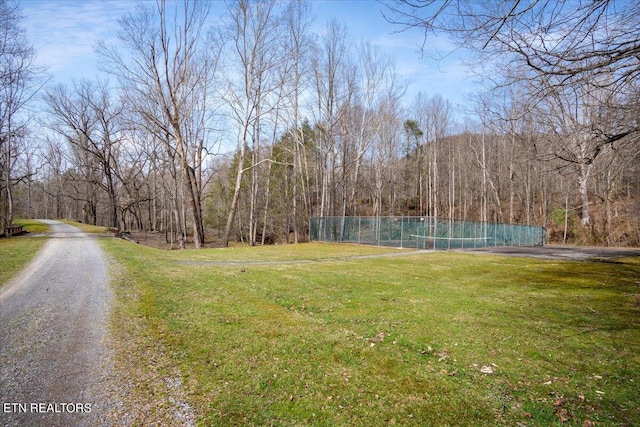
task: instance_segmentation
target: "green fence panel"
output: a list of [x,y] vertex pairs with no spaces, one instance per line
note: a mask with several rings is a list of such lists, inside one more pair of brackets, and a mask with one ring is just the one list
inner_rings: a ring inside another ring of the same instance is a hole
[[343,217],[329,216],[327,217],[311,217],[309,226],[310,240],[315,241],[353,243],[421,249],[467,249],[491,246],[540,246],[544,244],[544,228],[538,226],[446,219],[431,217],[408,217],[404,216],[390,217],[375,217],[363,216]]

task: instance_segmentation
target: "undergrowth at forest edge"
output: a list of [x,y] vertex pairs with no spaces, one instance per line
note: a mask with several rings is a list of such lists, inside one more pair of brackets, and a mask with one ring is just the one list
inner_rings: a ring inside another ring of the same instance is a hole
[[[115,239],[103,239],[105,248],[126,273],[112,284],[130,316],[144,320],[151,338],[162,343],[174,365],[180,369],[188,398],[202,425],[580,425],[632,425],[640,422],[638,371],[640,364],[640,260],[634,259],[605,263],[551,261],[446,252],[417,254],[391,258],[354,259],[349,257],[395,250],[312,244],[226,250],[166,252]],[[236,264],[237,260],[272,261],[264,264]],[[153,361],[140,359],[141,367]]]

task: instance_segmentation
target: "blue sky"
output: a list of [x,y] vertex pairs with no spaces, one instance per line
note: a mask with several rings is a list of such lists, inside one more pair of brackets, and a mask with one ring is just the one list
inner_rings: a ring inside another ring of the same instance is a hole
[[[37,51],[39,64],[47,66],[52,78],[52,84],[61,83],[69,84],[72,79],[93,78],[100,75],[97,69],[93,45],[96,40],[115,41],[115,33],[118,28],[117,19],[135,7],[136,0],[21,0],[20,4],[25,18],[24,24],[30,42]],[[454,105],[464,103],[465,97],[472,89],[472,77],[461,63],[462,53],[458,52],[442,60],[438,61],[427,56],[422,58],[417,51],[422,42],[422,34],[416,30],[398,32],[399,28],[387,22],[380,13],[384,6],[373,0],[312,0],[312,13],[316,16],[315,28],[322,28],[328,20],[334,18],[347,27],[354,41],[369,40],[394,56],[400,75],[412,81],[407,96],[407,104],[419,90],[429,96],[439,94],[451,101]],[[449,53],[453,47],[443,38],[430,38],[427,47],[432,56]],[[214,0],[213,13],[224,8],[224,3]]]

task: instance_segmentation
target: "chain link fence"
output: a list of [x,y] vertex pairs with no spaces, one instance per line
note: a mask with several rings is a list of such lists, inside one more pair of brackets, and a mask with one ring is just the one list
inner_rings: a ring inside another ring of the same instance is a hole
[[454,220],[431,217],[367,217],[363,216],[333,217],[311,217],[310,222],[310,241],[352,243],[422,249],[465,249],[500,246],[542,246],[544,242],[544,227],[461,220]]

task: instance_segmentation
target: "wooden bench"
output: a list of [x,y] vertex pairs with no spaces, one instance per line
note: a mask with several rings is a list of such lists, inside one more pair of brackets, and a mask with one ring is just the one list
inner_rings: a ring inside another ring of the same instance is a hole
[[9,237],[14,235],[18,235],[24,233],[25,231],[22,226],[12,226],[10,227],[5,227],[5,236]]

